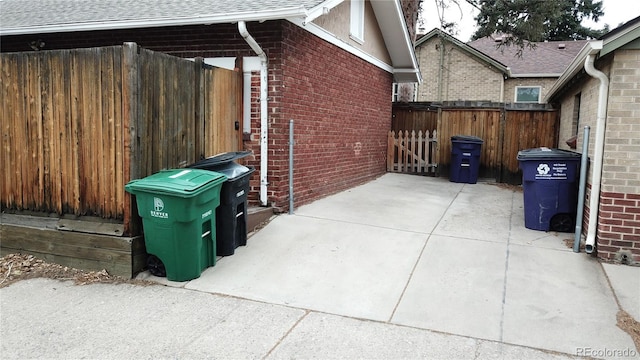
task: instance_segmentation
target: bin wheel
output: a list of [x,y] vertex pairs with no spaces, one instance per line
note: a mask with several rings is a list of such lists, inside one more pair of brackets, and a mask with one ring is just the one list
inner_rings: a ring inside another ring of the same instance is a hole
[[550,223],[550,229],[554,231],[561,232],[572,232],[574,229],[574,221],[573,217],[569,214],[557,214],[551,218]]
[[165,267],[163,263],[157,256],[150,254],[149,254],[147,258],[147,266],[150,273],[155,276],[162,277],[166,277],[166,271]]

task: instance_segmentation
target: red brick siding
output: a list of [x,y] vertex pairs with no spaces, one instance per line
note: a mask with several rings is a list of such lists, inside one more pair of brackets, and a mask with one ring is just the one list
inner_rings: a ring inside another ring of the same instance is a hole
[[288,199],[288,150],[285,146],[288,142],[289,119],[293,119],[295,128],[294,171],[295,207],[357,185],[380,176],[385,170],[387,133],[391,125],[391,95],[392,75],[385,71],[362,60],[351,54],[332,45],[292,24],[285,24],[283,28],[282,73],[277,73],[275,85],[281,88],[280,96],[274,99],[273,106],[282,110],[270,115],[272,126],[270,144],[283,144],[280,148],[270,152],[271,179],[270,184],[275,187],[274,198],[277,206],[283,206]]
[[607,260],[614,260],[620,251],[627,251],[633,254],[633,261],[640,262],[640,194],[628,194],[608,192],[602,192],[600,200],[600,210],[598,222],[597,245],[596,249],[599,258]]
[[[44,50],[78,48],[121,45],[125,42],[135,42],[141,47],[181,57],[193,57],[256,56],[239,34],[237,26],[232,24],[218,24],[209,26],[181,26],[157,28],[145,28],[129,30],[123,30],[59,33],[30,35],[2,36],[2,52],[31,51],[28,43],[39,38],[45,42]],[[249,30],[260,29],[260,34],[269,34],[278,33],[278,23],[267,22],[263,24],[252,23],[248,24]]]

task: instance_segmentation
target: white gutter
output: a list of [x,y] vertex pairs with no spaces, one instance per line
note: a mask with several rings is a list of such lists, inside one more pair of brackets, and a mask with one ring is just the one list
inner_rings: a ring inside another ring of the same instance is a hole
[[596,233],[598,225],[598,218],[604,151],[604,146],[607,108],[609,81],[605,74],[594,67],[595,57],[602,48],[602,41],[597,41],[590,44],[592,49],[585,60],[584,67],[587,74],[599,80],[599,85],[597,115],[596,130],[594,152],[594,160],[592,172],[591,191],[589,207],[589,223],[585,246],[585,253],[593,253],[596,237]]
[[268,155],[268,70],[268,61],[267,56],[259,45],[247,30],[245,21],[238,21],[238,29],[240,34],[260,59],[261,66],[260,73],[260,202],[262,206],[267,206],[267,179],[268,163],[267,159]]

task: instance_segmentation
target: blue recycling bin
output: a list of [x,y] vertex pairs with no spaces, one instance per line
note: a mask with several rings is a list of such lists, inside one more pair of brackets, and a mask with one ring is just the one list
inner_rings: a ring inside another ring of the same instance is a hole
[[567,232],[572,232],[575,228],[575,217],[577,209],[578,182],[581,154],[575,152],[559,149],[554,149],[542,147],[518,151],[519,166],[522,171],[524,204],[525,227],[533,230]]
[[474,136],[457,135],[451,137],[451,150],[450,177],[450,182],[476,184],[479,172],[481,151],[483,142],[481,138]]

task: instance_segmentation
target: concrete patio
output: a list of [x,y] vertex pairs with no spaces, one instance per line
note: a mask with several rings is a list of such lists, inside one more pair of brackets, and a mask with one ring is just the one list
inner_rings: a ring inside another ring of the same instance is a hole
[[579,348],[606,349],[635,349],[631,337],[616,326],[616,314],[619,309],[607,278],[607,272],[620,287],[617,291],[624,309],[640,319],[640,268],[607,264],[603,265],[589,254],[572,252],[573,234],[535,231],[524,228],[523,196],[520,190],[489,183],[467,184],[451,183],[445,179],[395,174],[387,174],[377,180],[296,209],[293,215],[280,215],[248,240],[248,246],[238,248],[233,256],[222,258],[199,278],[188,282],[170,284],[192,290],[228,295],[325,313],[520,345],[575,355]]
[[564,359],[584,356],[599,358],[640,358],[631,337],[616,325],[616,315],[621,308],[640,320],[640,268],[601,263],[587,253],[575,253],[564,243],[574,235],[529,230],[524,227],[522,191],[490,183],[458,184],[443,179],[387,173],[374,181],[295,209],[294,215],[281,214],[249,238],[247,246],[238,248],[233,256],[220,258],[215,266],[205,270],[199,278],[185,282],[172,282],[143,273],[137,276],[169,286],[107,285],[75,286],[71,283],[40,279],[26,280],[1,289],[2,358],[46,357],[51,358],[89,357],[94,358],[345,358]]

